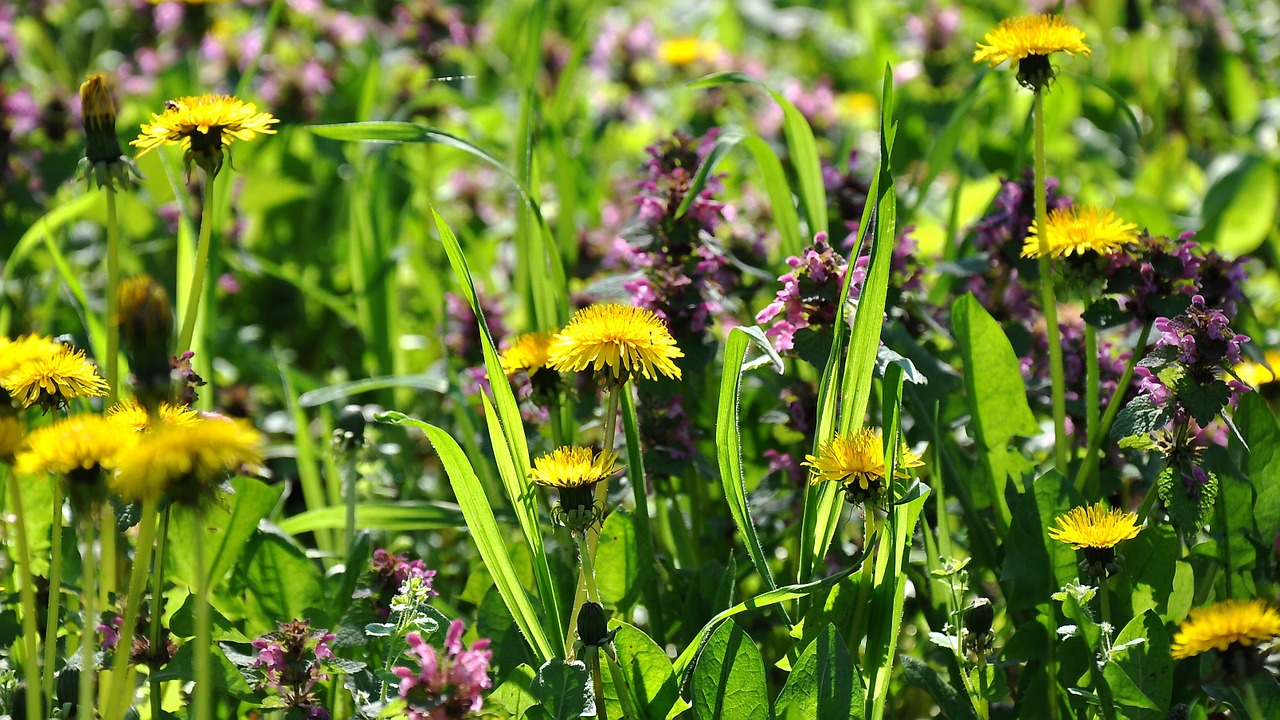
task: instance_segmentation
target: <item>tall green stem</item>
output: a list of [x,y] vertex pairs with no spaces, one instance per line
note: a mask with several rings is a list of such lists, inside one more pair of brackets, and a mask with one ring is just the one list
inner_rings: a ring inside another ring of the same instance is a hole
[[45,631],[42,688],[44,695],[52,701],[54,689],[54,679],[55,659],[57,655],[57,634],[60,623],[62,567],[63,496],[61,481],[54,481],[53,488],[52,544],[50,566],[47,617]]
[[1052,386],[1052,405],[1055,440],[1055,467],[1064,477],[1068,472],[1068,440],[1065,427],[1065,394],[1063,360],[1057,314],[1057,302],[1047,236],[1047,203],[1043,97],[1043,90],[1038,86],[1034,92],[1034,153],[1035,175],[1035,209],[1037,233],[1039,240],[1039,266],[1043,308],[1050,359],[1050,370]]
[[[194,333],[206,270],[208,265],[212,233],[212,220],[214,212],[214,188],[216,177],[206,172],[204,176],[204,193],[202,215],[195,263],[191,282],[188,292],[177,349],[179,353],[190,349]],[[206,326],[212,323],[206,310]]]
[[95,580],[99,566],[94,557],[96,541],[94,512],[90,510],[80,518],[81,530],[84,544],[81,555],[82,585],[81,660],[77,714],[79,720],[97,720],[97,704],[94,692],[96,674],[96,638],[98,622],[97,613],[97,591]]
[[130,704],[129,664],[142,594],[146,584],[157,522],[157,502],[149,499],[142,507],[137,541],[125,604],[123,622],[115,652],[110,682],[111,694],[108,703],[107,720],[121,719]]
[[1084,339],[1085,343],[1086,379],[1085,387],[1086,401],[1086,437],[1091,440],[1097,432],[1097,425],[1100,418],[1100,391],[1099,352],[1096,328],[1086,322]]
[[[156,654],[159,646],[163,615],[163,586],[167,546],[167,539],[171,516],[171,505],[163,510],[152,575],[152,582],[149,636],[149,647],[152,654]],[[157,667],[150,667],[149,685],[149,695],[153,718],[162,718],[162,683],[157,677]]]
[[119,284],[119,251],[117,209],[114,183],[108,183],[105,187],[107,210],[107,282],[105,296],[105,326],[107,335],[106,362],[106,369],[108,388],[107,405],[115,405],[119,395],[119,325],[117,292]]
[[866,634],[867,611],[871,603],[870,595],[874,584],[875,566],[880,544],[876,540],[876,534],[888,524],[879,522],[874,505],[870,503],[865,503],[866,525],[863,542],[863,551],[872,553],[862,560],[856,599],[854,606],[854,616],[851,625],[852,635],[849,639],[849,647],[855,649],[861,646],[863,638]]
[[1153,325],[1147,322],[1143,327],[1122,375],[1104,414],[1096,429],[1091,428],[1089,434],[1089,446],[1074,483],[1078,490],[1083,490],[1088,486],[1090,497],[1097,496],[1097,482],[1096,472],[1099,462],[1099,453],[1103,440],[1107,437],[1113,422],[1120,408],[1122,399],[1132,381],[1136,366],[1145,354],[1146,345]]
[[586,533],[578,534],[577,540],[581,556],[582,572],[585,578],[585,584],[587,592],[587,597],[591,602],[601,603],[601,599],[594,575],[594,567],[592,551],[587,541]]
[[211,619],[209,601],[210,581],[204,545],[203,513],[197,509],[195,513],[194,550],[196,613],[195,659],[195,683],[193,704],[195,709],[194,720],[208,720],[212,717],[211,670]]
[[36,690],[40,685],[39,663],[40,659],[39,651],[35,595],[30,565],[30,554],[19,483],[11,473],[8,478],[8,491],[12,501],[14,513],[14,534],[18,558],[18,576],[20,583],[20,600],[22,607],[23,647],[23,669],[26,688],[26,713],[29,718],[42,718],[42,693]]

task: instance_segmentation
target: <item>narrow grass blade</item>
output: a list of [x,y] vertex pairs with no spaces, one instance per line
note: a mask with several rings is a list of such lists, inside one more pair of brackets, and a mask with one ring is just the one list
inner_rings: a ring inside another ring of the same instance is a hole
[[470,463],[455,440],[443,429],[396,412],[378,415],[378,421],[415,427],[424,432],[435,448],[448,476],[467,526],[503,600],[520,630],[541,663],[559,657],[558,643],[552,645],[540,622],[551,612],[551,608],[546,609],[541,618],[522,587],[489,502]]
[[[298,477],[307,511],[328,507],[327,495],[319,468],[320,453],[307,429],[309,424],[307,416],[298,400],[293,371],[277,347],[275,356],[284,392],[287,408],[295,427],[294,440]],[[320,529],[316,534],[317,545],[325,552],[332,552],[335,547],[334,534]]]
[[[0,270],[0,292],[6,288],[15,270],[38,244],[56,230],[76,220],[88,212],[99,199],[101,194],[92,193],[82,195],[58,204],[38,220],[20,237]],[[5,303],[0,306],[0,334],[8,334],[12,309],[9,303]]]
[[[653,539],[648,506],[646,474],[641,447],[635,401],[630,390],[621,393],[621,406],[627,453],[627,473],[631,481],[636,505],[634,519],[638,553],[641,558],[650,558],[656,564],[658,556],[653,550]],[[653,565],[646,565],[641,571],[641,577],[636,582],[644,587],[644,602],[649,612],[650,630],[654,640],[660,644],[665,644],[665,626],[658,583],[646,579],[653,571]]]
[[91,345],[91,355],[100,362],[105,359],[106,337],[100,315],[92,310],[88,304],[86,296],[77,276],[51,236],[44,235],[45,245],[61,279],[76,302]]
[[[356,506],[356,525],[358,529],[394,532],[408,532],[428,530],[461,529],[466,527],[465,517],[458,505],[442,502],[423,502],[402,501],[391,503],[363,503]],[[327,507],[308,511],[281,519],[276,525],[291,536],[323,529],[330,530],[343,528],[345,521],[345,507]],[[495,518],[502,522],[514,522],[514,514],[495,509]]]
[[439,371],[429,371],[410,375],[367,378],[308,391],[299,395],[298,402],[302,407],[314,407],[360,394],[389,388],[404,387],[444,394],[448,389],[448,380]]

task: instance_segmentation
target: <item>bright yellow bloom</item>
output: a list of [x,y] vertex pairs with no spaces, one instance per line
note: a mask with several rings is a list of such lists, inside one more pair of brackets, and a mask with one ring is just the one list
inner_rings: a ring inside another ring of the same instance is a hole
[[1075,549],[1098,548],[1112,548],[1121,542],[1135,537],[1140,530],[1136,514],[1111,508],[1104,503],[1100,502],[1091,507],[1080,507],[1074,508],[1056,519],[1057,527],[1048,528],[1049,535],[1052,539],[1069,544]]
[[576,488],[592,485],[609,477],[620,468],[616,467],[617,454],[611,451],[603,451],[595,455],[590,448],[566,445],[536,459],[531,474],[532,481],[536,484],[549,487],[566,488]]
[[140,148],[139,156],[163,145],[180,144],[184,151],[184,161],[189,165],[194,159],[207,173],[216,174],[221,168],[223,147],[229,147],[234,139],[250,141],[259,133],[272,134],[277,131],[270,126],[279,120],[268,113],[258,112],[254,103],[245,103],[234,97],[222,95],[202,95],[185,97],[167,102],[164,114],[152,114],[152,123],[141,125],[141,135],[130,144]]
[[17,472],[24,474],[51,473],[65,476],[81,470],[92,471],[111,466],[118,454],[136,442],[136,433],[97,414],[86,413],[71,416],[34,430],[27,436],[27,448],[17,454],[15,464]]
[[972,60],[976,63],[986,62],[995,67],[1006,61],[1017,62],[1031,56],[1046,56],[1055,52],[1064,52],[1071,54],[1091,55],[1091,50],[1084,42],[1085,33],[1059,15],[1043,14],[1002,20],[996,29],[986,34],[984,40],[986,44],[978,44]]
[[575,372],[590,368],[602,375],[605,368],[615,381],[622,383],[638,374],[648,379],[657,379],[659,374],[680,380],[681,372],[672,359],[684,356],[663,321],[651,311],[626,305],[605,304],[590,306],[578,311],[567,326],[552,338],[547,366],[555,370]]
[[[1137,240],[1138,230],[1137,225],[1122,220],[1110,210],[1084,206],[1075,206],[1070,208],[1053,210],[1048,214],[1045,236],[1049,257],[1060,258],[1074,254],[1083,255],[1088,252],[1095,252],[1101,255],[1111,255]],[[1037,227],[1034,223],[1029,229],[1021,254],[1025,258],[1038,258],[1041,253],[1040,241]]]
[[227,473],[247,464],[255,464],[261,461],[262,435],[246,423],[223,418],[203,418],[198,421],[182,425],[164,425],[139,436],[136,444],[118,456],[115,463],[115,474],[108,480],[111,489],[126,500],[144,501],[157,499],[167,493],[174,501],[194,506],[212,494]]
[[[150,419],[146,410],[133,399],[126,399],[107,409],[105,415],[109,420],[136,433],[146,432],[150,427]],[[158,408],[162,423],[166,425],[192,425],[203,419],[200,414],[186,406],[175,406],[163,401]]]
[[1280,634],[1280,613],[1263,599],[1247,600],[1230,600],[1192,610],[1188,618],[1182,621],[1172,643],[1171,654],[1174,659],[1184,659],[1215,649],[1220,652],[1225,651],[1232,645],[1253,646],[1270,640]]
[[4,336],[0,336],[0,383],[3,383],[5,377],[21,366],[34,359],[51,356],[62,351],[64,346],[50,338],[43,336],[33,334],[18,337],[12,340]]
[[[852,436],[835,435],[830,441],[821,445],[817,455],[806,455],[803,465],[812,468],[811,484],[827,481],[836,482],[850,488],[855,486],[864,491],[884,489],[887,474],[881,431],[865,428]],[[895,471],[895,478],[904,479],[911,476],[909,469],[923,466],[921,458],[912,452],[903,443]]]
[[712,62],[719,58],[722,53],[722,47],[714,41],[702,40],[694,36],[685,36],[665,40],[661,42],[657,50],[657,57],[664,63],[678,67],[685,67],[700,61]]
[[530,376],[547,365],[549,357],[549,351],[554,333],[549,331],[540,331],[520,335],[516,337],[502,354],[500,358],[504,373],[509,376],[522,371]]
[[1245,360],[1234,367],[1233,371],[1240,381],[1254,388],[1258,388],[1277,381],[1278,377],[1275,371],[1280,370],[1280,350],[1265,350],[1263,357],[1263,364],[1252,360]]
[[25,441],[24,424],[16,415],[0,415],[0,463],[13,463],[14,456],[23,446]]
[[106,395],[108,387],[93,364],[86,358],[83,351],[63,346],[51,355],[38,356],[17,367],[1,379],[0,383],[23,408],[29,408],[37,404],[46,410],[65,406],[67,401],[79,397],[90,397]]

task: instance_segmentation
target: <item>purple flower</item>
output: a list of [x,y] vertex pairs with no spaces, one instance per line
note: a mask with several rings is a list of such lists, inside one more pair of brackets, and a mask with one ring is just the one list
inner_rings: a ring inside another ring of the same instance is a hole
[[493,656],[487,639],[477,640],[470,649],[464,648],[461,640],[464,628],[462,620],[454,620],[449,627],[442,653],[431,646],[415,631],[406,636],[408,647],[404,654],[415,664],[409,667],[397,666],[392,670],[400,680],[398,695],[406,702],[409,719],[414,720],[446,720],[478,711],[483,707],[482,691],[493,686],[488,669]]
[[329,711],[322,705],[322,694],[317,688],[318,683],[328,680],[328,675],[324,670],[325,661],[335,659],[328,645],[336,636],[324,630],[313,630],[305,619],[278,624],[279,630],[264,635],[252,641],[251,645],[259,651],[253,667],[261,672],[259,687],[279,695],[285,707],[301,711],[305,717],[326,720],[330,717]]
[[384,618],[390,613],[390,600],[410,577],[421,579],[425,585],[430,596],[438,595],[431,587],[436,571],[427,569],[423,560],[419,559],[409,560],[407,554],[394,554],[380,548],[375,551],[370,562],[370,569],[373,575],[373,591],[378,614]]
[[[793,351],[796,333],[806,329],[820,331],[831,326],[837,315],[837,308],[845,277],[847,262],[827,244],[825,233],[820,233],[812,244],[800,257],[792,256],[785,261],[794,269],[778,279],[784,286],[776,293],[774,301],[757,314],[756,321],[761,324],[773,322],[765,332],[779,352]],[[850,297],[858,297],[866,269],[855,267]]]

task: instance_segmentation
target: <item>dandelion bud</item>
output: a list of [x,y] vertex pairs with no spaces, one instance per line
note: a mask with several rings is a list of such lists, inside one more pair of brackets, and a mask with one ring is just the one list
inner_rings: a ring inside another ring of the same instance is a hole
[[361,405],[346,405],[338,417],[333,440],[335,448],[341,452],[345,452],[359,447],[363,444],[366,422]]
[[80,170],[87,178],[92,177],[100,187],[117,182],[127,184],[134,177],[141,177],[130,159],[123,157],[116,133],[116,109],[110,86],[105,76],[99,73],[89,77],[80,87],[83,126],[87,144],[85,156],[80,165]]
[[610,634],[607,628],[607,619],[603,608],[600,604],[593,602],[585,602],[582,607],[578,616],[577,629],[579,640],[586,646],[598,646],[602,645],[610,640]]
[[134,374],[140,400],[149,407],[168,397],[170,381],[170,347],[173,331],[173,313],[166,290],[147,275],[128,278],[121,282],[117,292],[118,322],[124,350]]

